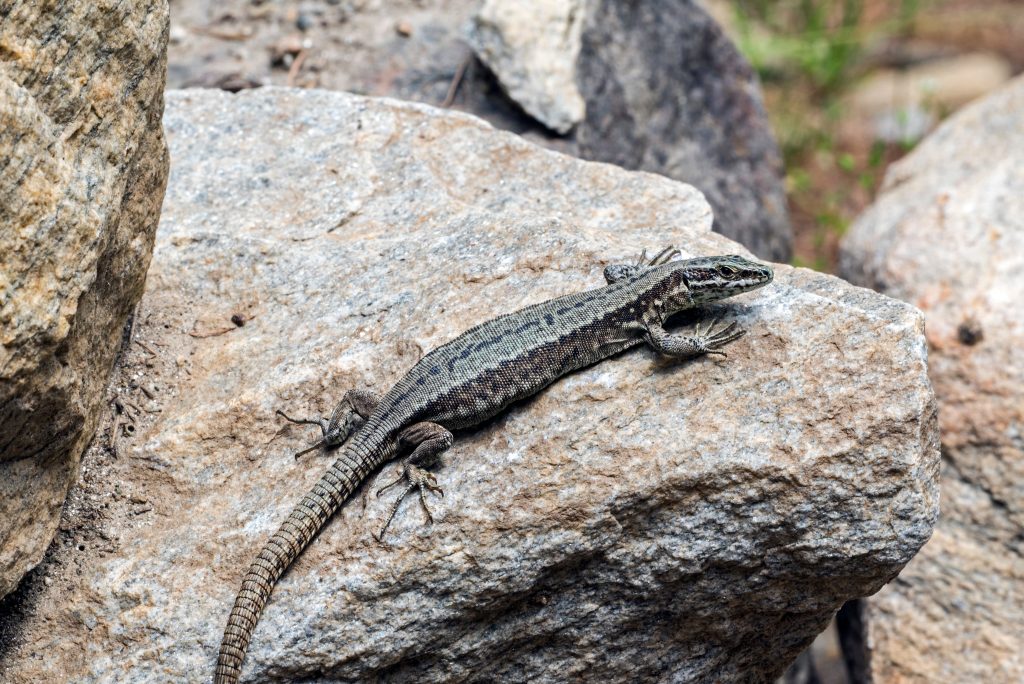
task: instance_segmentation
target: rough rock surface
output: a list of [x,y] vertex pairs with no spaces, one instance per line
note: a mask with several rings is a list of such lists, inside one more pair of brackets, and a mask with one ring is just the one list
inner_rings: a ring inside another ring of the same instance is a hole
[[[394,97],[437,105],[446,101],[457,80],[452,107],[479,115],[498,127],[525,135],[532,141],[579,157],[654,172],[693,184],[704,193],[715,212],[714,230],[742,243],[764,259],[789,261],[792,241],[782,181],[783,169],[754,73],[716,23],[696,2],[643,3],[603,0],[544,2],[543,7],[581,7],[561,25],[571,32],[579,31],[579,59],[574,59],[576,40],[548,40],[546,54],[559,63],[557,83],[574,83],[585,103],[586,116],[567,137],[553,136],[545,126],[525,115],[538,92],[553,97],[557,89],[544,78],[525,79],[538,69],[510,59],[523,51],[507,50],[499,75],[515,72],[525,76],[514,81],[531,94],[511,103],[490,73],[471,57],[466,29],[481,3],[474,0],[393,0],[386,3],[341,3],[307,0],[298,11],[288,3],[265,3],[255,8],[249,0],[175,0],[175,41],[171,44],[170,82],[173,86],[212,85],[234,89],[264,83],[305,85]],[[487,6],[518,17],[522,0],[489,0]],[[562,108],[574,112],[575,94],[561,92]],[[537,37],[551,27],[544,23],[525,33]],[[529,37],[519,33],[507,42],[518,45]],[[575,79],[563,74],[568,64],[575,64]]]
[[98,423],[102,397],[126,319],[141,296],[167,176],[167,154],[161,126],[168,23],[167,6],[163,0],[116,3],[0,2],[0,361],[0,598],[14,588],[22,576],[40,560],[55,532],[67,491],[77,473],[79,460]]
[[848,278],[914,304],[926,312],[931,376],[939,403],[943,458],[942,516],[933,538],[895,582],[865,603],[863,640],[874,646],[857,654],[875,682],[1024,682],[1024,355],[1024,116],[1024,78],[1018,78],[1004,89],[952,117],[906,158],[890,168],[879,199],[853,227],[843,246],[841,267]]
[[475,53],[490,68],[511,98],[534,118],[557,133],[564,134],[583,119],[586,105],[576,85],[576,68],[581,46],[581,32],[585,0],[520,0],[513,2],[502,0],[486,0],[474,17],[471,38]]
[[580,89],[587,103],[586,118],[577,129],[578,156],[654,172],[692,184],[702,191],[715,212],[714,230],[739,242],[761,257],[786,262],[791,255],[791,233],[782,182],[783,168],[753,71],[710,16],[696,2],[632,3],[609,0],[589,0],[584,24],[579,71]]
[[[628,169],[643,169],[690,183],[702,191],[714,210],[714,230],[738,241],[765,259],[788,261],[791,251],[791,235],[783,186],[781,161],[763,106],[755,74],[717,24],[697,3],[686,0],[672,3],[628,3],[615,0],[590,0],[577,4],[564,23],[564,32],[574,32],[576,24],[582,24],[575,80],[585,102],[585,116],[565,141],[549,140],[555,148],[583,158],[613,163]],[[504,83],[506,73],[530,73],[528,60],[519,59],[522,28],[508,20],[507,47],[497,77]],[[519,0],[490,0],[485,6],[492,13],[541,20],[540,14],[517,11]],[[465,97],[469,111],[494,110],[480,100],[491,97],[485,83],[469,83]],[[530,113],[536,92],[550,90],[549,83],[537,83],[526,99],[516,99]],[[493,37],[485,54],[495,53]],[[513,96],[528,88],[507,89]],[[575,45],[566,40],[566,53]]]
[[[255,634],[244,677],[248,681],[561,681],[574,678],[643,681],[771,681],[821,629],[844,600],[877,591],[928,539],[936,513],[937,430],[920,315],[912,307],[826,276],[780,265],[773,285],[717,309],[750,331],[729,349],[729,358],[670,363],[640,349],[576,373],[483,427],[459,434],[438,475],[447,496],[431,500],[436,523],[429,527],[415,502],[406,503],[383,546],[372,537],[393,499],[370,494],[394,474],[390,465],[334,519],[281,582]],[[210,90],[169,93],[165,121],[175,162],[146,293],[117,392],[142,407],[133,438],[121,439],[118,459],[97,439],[75,507],[94,513],[38,573],[0,678],[6,682],[55,681],[200,681],[209,675],[238,582],[256,550],[329,462],[315,456],[291,458],[316,432],[282,424],[273,411],[327,412],[349,387],[387,388],[424,352],[485,318],[563,293],[599,286],[608,260],[633,259],[638,249],[674,243],[691,254],[735,252],[737,245],[710,232],[711,210],[695,189],[665,178],[587,162],[543,150],[473,118],[417,105],[327,92],[263,89],[235,95]]]

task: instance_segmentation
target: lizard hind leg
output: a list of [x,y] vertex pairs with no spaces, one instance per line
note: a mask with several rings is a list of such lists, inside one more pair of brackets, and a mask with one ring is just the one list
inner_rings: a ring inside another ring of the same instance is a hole
[[407,483],[403,491],[395,501],[377,537],[381,541],[387,529],[394,518],[402,502],[413,490],[417,490],[420,502],[428,521],[433,523],[433,517],[426,502],[425,494],[428,490],[443,497],[443,491],[437,484],[436,477],[426,469],[438,463],[440,455],[450,447],[453,441],[453,435],[441,425],[430,422],[418,422],[400,432],[399,439],[402,447],[414,446],[412,453],[403,460],[401,474],[394,480],[377,490],[377,497],[386,490],[403,482]]
[[300,419],[292,418],[279,409],[275,412],[293,424],[308,424],[317,425],[322,430],[322,438],[309,447],[295,454],[296,459],[305,454],[323,447],[332,448],[343,444],[355,431],[359,429],[380,402],[380,395],[367,390],[349,390],[335,408],[329,419],[322,418]]

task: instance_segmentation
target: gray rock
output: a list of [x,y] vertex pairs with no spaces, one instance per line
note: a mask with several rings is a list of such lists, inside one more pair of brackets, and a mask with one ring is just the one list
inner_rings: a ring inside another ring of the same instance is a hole
[[98,423],[103,393],[128,315],[141,296],[167,176],[167,155],[161,126],[168,17],[165,1],[123,2],[98,9],[91,3],[6,3],[0,14],[0,227],[0,504],[0,597],[5,596],[40,559],[54,535],[66,494],[77,473],[80,458]]
[[[252,29],[246,41],[229,41],[195,30],[179,45],[171,45],[170,82],[173,86],[212,84],[237,89],[247,83],[292,83],[440,104],[448,99],[454,80],[460,84],[454,95],[452,107],[477,114],[499,128],[525,135],[530,141],[586,159],[651,171],[696,185],[715,209],[714,230],[739,241],[764,259],[788,261],[792,240],[782,178],[782,166],[754,73],[720,28],[695,1],[663,3],[563,0],[528,4],[550,12],[558,8],[571,39],[533,32],[507,20],[505,35],[511,35],[499,66],[484,47],[479,54],[497,70],[498,79],[472,58],[465,41],[473,40],[466,29],[480,4],[474,0],[396,0],[388,3],[365,3],[336,19],[340,8],[320,7],[324,22],[303,34],[313,46],[301,72],[290,80],[288,68],[271,69],[267,54],[279,40],[294,32],[285,7],[269,3],[259,10],[263,18],[234,26],[229,18],[210,27],[212,32],[233,35]],[[179,0],[174,21],[201,26],[210,21],[206,0]],[[552,47],[543,50],[551,56],[549,64],[511,58],[530,52],[521,47],[533,37]],[[248,0],[223,0],[222,15],[255,17]],[[522,1],[488,1],[504,15],[522,16]],[[559,130],[577,120],[585,107],[585,117],[568,136],[553,135],[548,125]],[[410,29],[408,36],[395,32],[396,18]],[[582,7],[569,20],[568,5]],[[515,102],[505,96],[501,84],[511,91]],[[572,78],[566,73],[575,52]],[[556,113],[561,124],[541,111]]]
[[782,166],[754,72],[711,17],[696,2],[633,3],[610,0],[592,0],[588,3],[579,66],[579,85],[587,104],[585,121],[577,127],[577,156],[662,174],[694,185],[704,193],[715,214],[714,230],[746,246],[757,255],[773,261],[786,261],[791,257],[792,239],[782,180]]
[[584,118],[585,104],[576,84],[576,68],[581,46],[581,31],[586,3],[582,0],[486,0],[474,16],[470,40],[476,54],[493,72],[509,96],[531,116],[557,133],[565,134]]
[[[782,180],[783,169],[754,73],[714,20],[696,3],[688,1],[669,3],[625,3],[612,0],[587,0],[573,16],[575,22],[582,15],[581,45],[576,66],[576,84],[585,102],[585,117],[565,140],[551,139],[546,133],[527,128],[489,102],[494,99],[484,77],[471,78],[459,103],[504,127],[530,133],[530,139],[585,159],[614,163],[625,168],[650,171],[693,184],[704,193],[715,214],[714,230],[738,241],[763,258],[784,262],[791,257],[792,240]],[[502,60],[493,59],[493,39],[479,53],[486,64],[498,63],[497,77],[516,101],[532,115],[540,84],[519,98],[530,62],[509,66],[523,50],[512,49],[524,42],[511,28],[505,31],[513,36]],[[489,0],[490,13],[519,17],[517,0]]]
[[[749,334],[729,348],[729,357],[674,365],[640,349],[571,375],[482,428],[461,433],[437,474],[447,496],[431,500],[436,523],[428,527],[417,505],[405,504],[384,545],[372,537],[393,499],[371,493],[395,473],[389,465],[329,524],[280,584],[257,629],[245,670],[245,681],[660,681],[771,681],[820,631],[844,600],[877,591],[928,539],[936,513],[936,411],[927,377],[921,317],[914,308],[826,276],[780,265],[774,285],[715,309],[739,321]],[[210,676],[227,613],[254,551],[326,467],[327,459],[291,457],[316,431],[283,425],[273,411],[326,412],[351,387],[387,388],[428,350],[479,321],[556,295],[601,285],[604,265],[671,242],[692,254],[736,252],[737,245],[710,232],[711,211],[698,191],[676,181],[548,152],[463,114],[330,92],[263,89],[233,96],[212,90],[170,93],[165,121],[175,163],[136,335],[143,345],[133,345],[115,381],[120,393],[149,407],[117,460],[95,447],[74,506],[83,521],[43,569],[32,610],[0,676],[5,681],[200,681]],[[130,383],[149,383],[152,403]]]
[[904,159],[890,167],[878,200],[855,224],[842,245],[841,268],[847,278],[915,304],[926,313],[931,377],[941,408],[941,437],[944,456],[942,518],[931,541],[895,582],[861,606],[859,666],[877,682],[923,682],[1024,681],[1024,431],[1024,167],[1024,78],[1018,78],[1005,88],[953,116]]
[[1014,69],[1008,59],[992,54],[981,52],[932,59],[901,69],[876,69],[854,86],[846,97],[843,106],[852,110],[858,120],[872,120],[874,128],[873,134],[879,139],[896,143],[916,142],[933,127],[938,114],[952,111],[971,101],[999,88],[1011,78]]

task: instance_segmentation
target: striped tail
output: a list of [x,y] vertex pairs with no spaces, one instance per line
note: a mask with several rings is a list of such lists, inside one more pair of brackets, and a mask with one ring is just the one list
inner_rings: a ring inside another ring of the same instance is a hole
[[228,620],[219,652],[213,684],[233,684],[239,681],[242,663],[254,629],[277,581],[332,516],[355,490],[372,468],[365,458],[359,458],[352,448],[347,449],[296,506],[252,563],[244,579]]

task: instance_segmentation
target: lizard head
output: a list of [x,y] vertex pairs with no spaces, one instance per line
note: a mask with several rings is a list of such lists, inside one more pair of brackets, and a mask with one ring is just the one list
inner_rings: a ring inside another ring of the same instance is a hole
[[664,314],[669,315],[683,309],[715,301],[761,287],[771,282],[773,278],[773,271],[769,266],[752,261],[737,255],[701,257],[670,262],[661,268],[671,269],[679,279],[672,292],[666,297]]

